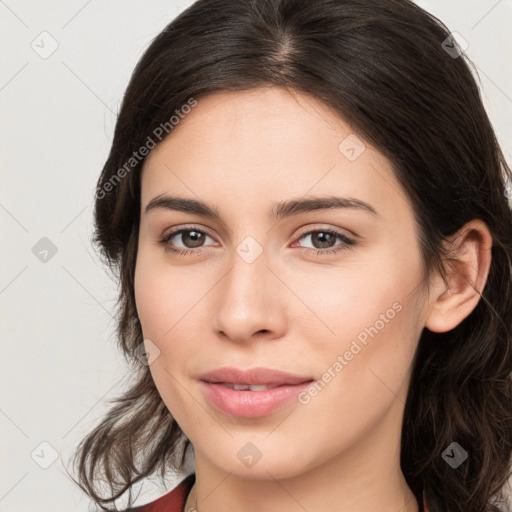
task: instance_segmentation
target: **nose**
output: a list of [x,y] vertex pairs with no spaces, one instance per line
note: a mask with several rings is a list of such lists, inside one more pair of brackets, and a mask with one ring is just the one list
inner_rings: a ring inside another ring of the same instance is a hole
[[233,254],[231,269],[227,273],[216,288],[216,294],[214,298],[215,310],[214,328],[218,335],[239,343],[248,341],[256,337],[268,340],[281,337],[286,330],[286,289],[270,268],[265,250],[257,259],[251,262],[246,261],[237,253]]

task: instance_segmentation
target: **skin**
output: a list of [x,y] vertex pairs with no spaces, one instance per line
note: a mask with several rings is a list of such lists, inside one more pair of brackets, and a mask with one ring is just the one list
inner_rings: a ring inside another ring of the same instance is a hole
[[[439,333],[454,328],[475,308],[489,271],[491,238],[486,226],[478,219],[465,226],[457,239],[459,264],[452,267],[447,282],[433,275],[427,291],[411,204],[393,174],[390,162],[368,143],[359,157],[351,162],[337,147],[353,131],[332,109],[312,97],[276,87],[235,93],[221,92],[200,98],[196,107],[145,160],[142,176],[140,232],[135,277],[136,304],[144,335],[161,351],[149,368],[164,402],[194,447],[196,481],[184,509],[213,512],[232,510],[282,512],[322,510],[335,512],[417,512],[418,505],[402,474],[399,463],[401,426],[414,353],[424,326]],[[216,410],[201,392],[198,375],[221,366],[253,367],[262,366],[320,379],[366,327],[374,326],[396,302],[402,307],[355,356],[305,405],[295,400],[267,416],[253,419],[231,417]],[[369,203],[379,215],[352,208],[315,210],[276,221],[266,217],[275,202],[294,198],[343,195]],[[149,201],[163,193],[205,201],[217,207],[221,220],[162,208],[144,211]],[[171,238],[176,247],[197,252],[182,256],[167,252],[159,240],[163,235],[183,227],[208,231],[201,246],[189,232]],[[331,228],[359,242],[334,254],[320,255],[316,252],[345,245],[338,237],[326,241],[317,234]],[[263,252],[249,264],[236,251],[247,235],[253,237]],[[247,468],[236,455],[248,441],[261,452],[260,461]],[[315,228],[314,235],[301,234]]]

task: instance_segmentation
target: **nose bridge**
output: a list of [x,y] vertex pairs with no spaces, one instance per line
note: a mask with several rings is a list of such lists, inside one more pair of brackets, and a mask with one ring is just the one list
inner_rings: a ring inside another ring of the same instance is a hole
[[275,292],[275,278],[267,266],[270,262],[267,253],[259,243],[251,237],[246,237],[235,249],[232,256],[230,269],[219,288],[219,294],[216,311],[216,328],[231,338],[241,340],[248,338],[253,334],[259,331],[275,331],[279,329],[279,318],[281,314],[278,303],[278,296]]

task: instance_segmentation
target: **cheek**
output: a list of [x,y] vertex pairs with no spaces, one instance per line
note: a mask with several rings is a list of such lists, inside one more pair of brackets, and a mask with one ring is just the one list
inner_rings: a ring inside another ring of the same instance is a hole
[[308,281],[296,282],[299,297],[308,297],[308,304],[316,315],[309,313],[293,319],[301,326],[297,328],[308,342],[308,351],[317,371],[321,374],[334,394],[328,398],[339,402],[342,393],[341,401],[353,405],[363,399],[373,402],[393,397],[402,387],[409,375],[411,363],[422,328],[419,324],[421,305],[421,269],[419,256],[412,250],[401,253],[395,249],[391,248],[374,254],[351,268],[335,269],[327,274],[322,270],[308,276]]
[[144,338],[150,340],[159,348],[159,355],[149,367],[156,385],[164,401],[171,411],[179,410],[181,402],[187,399],[186,393],[182,397],[184,381],[194,372],[194,362],[204,357],[200,350],[209,335],[205,328],[204,308],[208,298],[209,285],[206,279],[201,279],[197,270],[190,266],[172,267],[164,255],[153,249],[142,248],[138,255],[135,273],[135,296],[137,311],[141,324]]
[[148,339],[157,346],[160,352],[149,368],[157,389],[167,407],[180,426],[186,422],[187,414],[185,413],[187,401],[191,399],[184,389],[183,374],[187,374],[194,355],[192,340],[198,334],[189,328],[196,323],[194,319],[199,291],[191,285],[193,277],[188,275],[184,268],[171,272],[168,264],[164,266],[149,254],[147,258],[143,250],[138,256],[135,274],[135,295],[137,311],[141,323],[144,339]]
[[144,337],[157,341],[171,340],[175,331],[184,323],[190,322],[194,307],[200,301],[201,291],[197,277],[191,270],[184,267],[180,267],[173,270],[159,249],[152,249],[142,248],[137,258],[134,287],[137,312],[142,325]]
[[414,325],[413,321],[403,324],[400,320],[409,315],[413,315],[419,304],[417,300],[421,287],[420,259],[414,251],[390,246],[379,250],[363,252],[349,258],[337,267],[311,267],[306,270],[294,268],[285,278],[306,308],[302,307],[298,301],[296,309],[302,313],[298,316],[294,315],[290,327],[297,321],[301,324],[300,328],[309,340],[318,340],[320,346],[328,346],[332,349],[343,349],[343,344],[359,335],[363,343],[368,329],[375,326],[379,334],[390,331],[393,323],[393,329],[401,330]]
[[315,303],[326,324],[332,327],[336,334],[313,335],[308,337],[307,355],[314,364],[318,380],[315,386],[301,397],[300,428],[305,432],[317,432],[320,426],[326,438],[332,439],[332,444],[322,447],[326,457],[333,450],[342,450],[364,438],[375,425],[380,424],[391,409],[395,411],[405,402],[411,367],[418,336],[416,297],[410,290],[415,269],[411,268],[410,279],[404,282],[402,272],[389,272],[376,281],[365,274],[344,283],[344,287],[336,286],[331,280],[327,299],[323,304],[318,298]]

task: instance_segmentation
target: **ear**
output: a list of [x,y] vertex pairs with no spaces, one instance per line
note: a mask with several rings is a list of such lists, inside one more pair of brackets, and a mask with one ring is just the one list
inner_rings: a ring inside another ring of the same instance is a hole
[[431,289],[429,297],[429,310],[425,325],[431,332],[446,332],[457,326],[473,311],[480,299],[488,277],[491,261],[492,237],[485,223],[480,220],[472,220],[466,224],[448,240],[450,251],[446,265],[447,276],[445,281],[437,274]]

